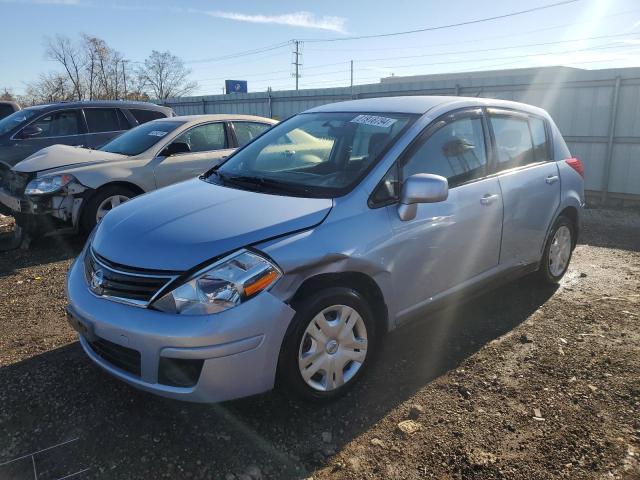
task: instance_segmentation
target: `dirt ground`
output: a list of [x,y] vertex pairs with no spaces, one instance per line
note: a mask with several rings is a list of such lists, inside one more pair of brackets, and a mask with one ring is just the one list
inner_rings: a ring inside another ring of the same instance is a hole
[[288,398],[281,391],[218,405],[196,405],[167,400],[134,390],[107,375],[87,361],[65,320],[64,276],[72,257],[81,249],[81,240],[64,237],[37,242],[30,251],[16,250],[0,253],[0,479],[118,478],[257,479],[429,478],[526,479],[569,478],[640,479],[640,213],[633,211],[589,210],[568,274],[558,288],[541,288],[530,278],[521,279],[463,305],[444,311],[390,334],[375,365],[351,394],[325,407]]

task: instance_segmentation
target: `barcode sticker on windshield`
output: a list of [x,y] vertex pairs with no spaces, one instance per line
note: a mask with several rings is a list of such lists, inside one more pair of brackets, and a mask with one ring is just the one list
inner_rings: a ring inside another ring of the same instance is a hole
[[154,136],[161,137],[165,136],[168,132],[155,130],[148,133],[149,136]]
[[350,121],[353,123],[357,123],[379,127],[384,128],[388,128],[396,122],[396,119],[386,117],[371,115],[359,115]]

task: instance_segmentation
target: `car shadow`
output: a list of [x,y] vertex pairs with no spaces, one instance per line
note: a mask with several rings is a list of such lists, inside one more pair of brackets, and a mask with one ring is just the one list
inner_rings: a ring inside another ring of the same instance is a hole
[[223,478],[227,472],[243,472],[251,465],[258,465],[264,475],[274,478],[299,478],[321,466],[347,443],[369,429],[393,409],[427,384],[458,365],[486,344],[508,332],[525,320],[551,297],[556,288],[534,286],[532,278],[524,278],[471,301],[430,315],[387,336],[376,362],[359,384],[344,397],[328,405],[309,403],[292,398],[280,390],[241,400],[214,405],[185,403],[161,398],[138,391],[112,378],[90,363],[77,342],[4,367],[0,369],[0,435],[5,445],[0,451],[0,478],[3,462],[65,441],[78,440],[57,448],[56,460],[43,460],[41,452],[33,457],[37,466],[67,473],[88,468],[84,478]]
[[0,278],[9,275],[18,270],[29,267],[48,264],[71,259],[79,254],[86,240],[86,236],[76,235],[71,235],[60,233],[54,234],[32,240],[28,248],[22,248],[14,243],[9,236],[0,237]]

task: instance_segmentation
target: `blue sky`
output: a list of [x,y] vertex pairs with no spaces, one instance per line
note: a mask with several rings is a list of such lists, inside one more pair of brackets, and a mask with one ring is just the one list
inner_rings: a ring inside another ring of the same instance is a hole
[[252,55],[213,61],[205,60],[274,45],[293,39],[302,39],[302,68],[301,89],[349,85],[349,61],[354,59],[355,83],[373,83],[385,76],[439,73],[549,65],[567,65],[591,69],[613,67],[640,66],[640,2],[636,0],[580,0],[573,3],[509,18],[435,31],[381,38],[324,42],[316,41],[416,29],[462,22],[499,15],[554,3],[559,0],[531,0],[526,2],[503,0],[480,2],[476,0],[395,0],[391,2],[351,0],[297,1],[262,1],[226,2],[211,0],[115,0],[0,0],[2,27],[0,31],[0,86],[22,94],[25,82],[36,78],[38,73],[56,68],[55,64],[44,59],[44,37],[61,33],[73,37],[85,33],[101,37],[132,61],[142,61],[153,49],[170,51],[185,60],[199,84],[198,94],[219,94],[225,79],[248,79],[250,91],[293,88],[291,45]]

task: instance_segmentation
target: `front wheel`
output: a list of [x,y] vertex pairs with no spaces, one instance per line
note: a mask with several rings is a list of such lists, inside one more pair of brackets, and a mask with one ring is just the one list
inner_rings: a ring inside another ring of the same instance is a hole
[[297,307],[297,311],[283,345],[279,365],[280,380],[295,393],[308,399],[327,400],[335,398],[345,393],[360,377],[371,362],[375,343],[376,327],[372,313],[365,299],[354,289],[338,287],[323,290],[301,301]]
[[99,223],[107,213],[121,204],[126,202],[137,195],[132,189],[123,186],[115,185],[113,186],[107,186],[100,189],[90,198],[84,207],[81,219],[81,227],[87,233],[91,232],[97,223]]
[[572,221],[561,215],[556,221],[551,231],[544,250],[539,271],[539,276],[541,280],[547,283],[558,283],[567,271],[572,254],[573,249],[574,227]]

